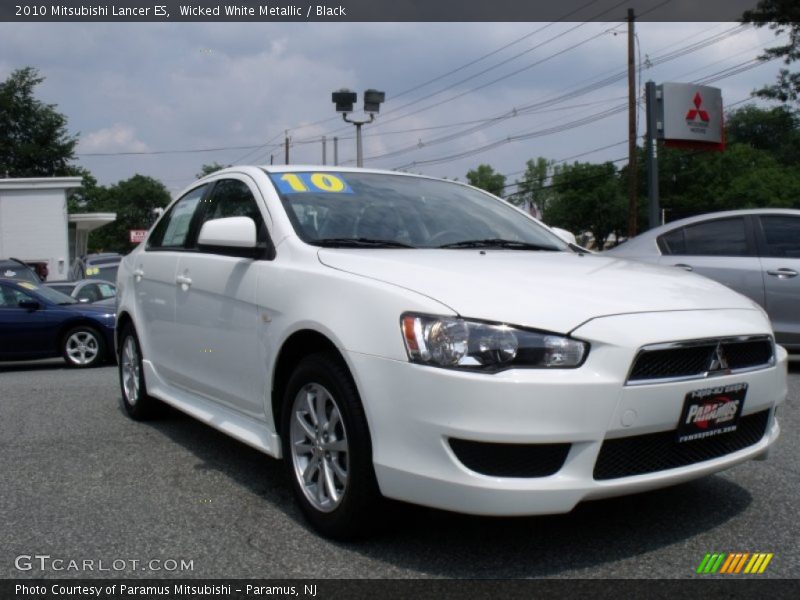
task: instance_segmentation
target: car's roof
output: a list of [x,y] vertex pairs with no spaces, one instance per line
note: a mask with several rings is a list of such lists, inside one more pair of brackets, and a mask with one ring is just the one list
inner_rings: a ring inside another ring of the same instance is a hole
[[[197,181],[213,180],[221,175],[232,173],[251,173],[256,172],[267,173],[306,172],[359,173],[363,173],[412,177],[439,180],[442,178],[423,175],[388,170],[328,165],[300,164],[294,164],[290,165],[248,165],[234,166],[216,171]],[[452,181],[452,183],[459,183],[463,185],[467,185],[462,182]]]
[[744,209],[706,213],[677,220],[670,222],[642,233],[607,252],[623,254],[632,251],[637,251],[643,247],[651,247],[655,239],[665,233],[684,226],[707,221],[747,215],[787,215],[800,217],[800,210],[775,208],[758,208],[754,209]]

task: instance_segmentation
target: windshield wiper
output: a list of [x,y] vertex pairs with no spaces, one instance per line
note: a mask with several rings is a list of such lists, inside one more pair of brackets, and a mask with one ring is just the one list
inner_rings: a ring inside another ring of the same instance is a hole
[[468,240],[446,244],[438,247],[441,248],[451,248],[455,249],[462,248],[499,248],[519,250],[554,251],[559,251],[556,247],[525,242],[495,238],[488,238],[490,239]]
[[382,248],[415,248],[415,247],[398,241],[381,239],[375,239],[361,237],[357,238],[324,238],[311,241],[313,244],[325,247],[359,247]]

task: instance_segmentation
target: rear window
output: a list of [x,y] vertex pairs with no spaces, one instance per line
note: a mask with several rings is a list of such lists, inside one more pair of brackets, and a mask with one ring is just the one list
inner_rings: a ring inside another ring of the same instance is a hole
[[663,253],[669,255],[720,256],[749,256],[749,251],[744,218],[737,217],[709,221],[686,226],[664,234],[658,238],[658,244]]

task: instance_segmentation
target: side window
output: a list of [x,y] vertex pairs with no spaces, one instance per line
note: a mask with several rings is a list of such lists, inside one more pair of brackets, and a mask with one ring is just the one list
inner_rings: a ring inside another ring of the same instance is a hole
[[658,241],[660,247],[665,254],[676,255],[715,256],[749,256],[745,223],[744,219],[737,217],[710,221],[687,226],[661,236]]
[[784,258],[800,258],[800,218],[780,215],[760,216],[767,248],[766,256]]
[[116,291],[114,286],[104,283],[98,284],[98,288],[100,295],[101,299],[115,298],[116,294]]
[[82,287],[78,294],[77,293],[76,299],[81,300],[85,298],[90,302],[94,302],[101,299],[99,288],[97,284],[89,284],[83,287]]
[[161,219],[156,226],[148,241],[148,248],[161,248],[166,249],[183,247],[187,237],[193,216],[206,190],[207,185],[203,185],[189,192],[176,202],[172,207]]
[[15,289],[9,286],[0,286],[0,308],[19,308],[19,302],[28,301],[33,301],[34,299],[26,294]]
[[217,182],[213,190],[206,210],[197,231],[206,221],[223,218],[241,216],[250,217],[256,225],[258,243],[266,242],[266,228],[256,200],[249,188],[242,180],[226,179]]

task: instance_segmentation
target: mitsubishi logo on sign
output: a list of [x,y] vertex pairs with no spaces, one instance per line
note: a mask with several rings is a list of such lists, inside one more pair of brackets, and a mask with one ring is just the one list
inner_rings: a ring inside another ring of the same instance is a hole
[[707,123],[710,119],[708,113],[702,109],[702,97],[698,91],[695,95],[693,100],[694,108],[689,110],[686,116],[686,120],[689,121],[695,120],[698,117],[703,121]]
[[723,138],[723,110],[721,89],[712,87],[678,83],[664,83],[656,89],[661,92],[657,107],[657,119],[660,123],[658,138],[666,141],[668,145],[695,144],[706,147],[722,146]]

